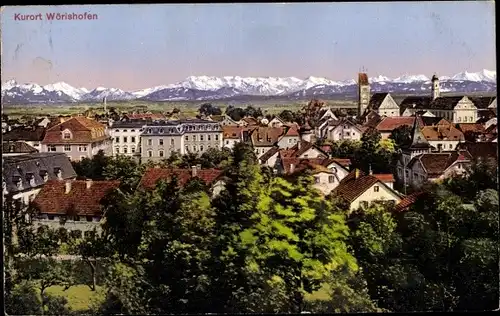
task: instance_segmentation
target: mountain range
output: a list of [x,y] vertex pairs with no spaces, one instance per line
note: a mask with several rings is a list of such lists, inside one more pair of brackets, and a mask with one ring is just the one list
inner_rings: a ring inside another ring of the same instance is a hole
[[[150,101],[182,101],[229,100],[275,99],[296,100],[345,96],[352,97],[357,94],[357,82],[353,79],[342,81],[336,81],[325,78],[313,77],[302,79],[291,77],[282,78],[278,77],[247,77],[231,76],[221,77],[199,76],[191,76],[175,84],[159,86],[133,91],[125,91],[120,89],[99,87],[92,90],[84,88],[76,88],[64,82],[59,82],[43,86],[33,83],[19,84],[13,80],[2,83],[1,95],[3,104],[41,104],[83,102],[101,102],[105,98],[109,101],[145,100]],[[475,92],[489,92],[496,91],[496,71],[483,70],[475,73],[462,72],[450,77],[440,77],[440,86],[442,92],[470,93]],[[421,75],[406,75],[393,79],[380,75],[369,79],[372,92],[388,92],[396,94],[417,94],[428,93],[432,87],[429,77]]]

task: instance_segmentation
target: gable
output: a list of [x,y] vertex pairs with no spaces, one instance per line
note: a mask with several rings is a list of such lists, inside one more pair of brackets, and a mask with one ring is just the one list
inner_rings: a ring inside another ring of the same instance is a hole
[[459,101],[458,101],[454,108],[456,110],[460,109],[461,110],[476,110],[477,108],[471,100],[466,96],[465,96]]
[[[373,202],[380,200],[394,200],[396,204],[401,201],[401,197],[397,193],[382,182],[378,181],[373,184],[356,198],[351,204],[356,204],[362,201]],[[375,186],[378,186],[378,192],[375,192]]]
[[298,158],[315,158],[320,156],[324,156],[322,152],[321,152],[317,149],[313,147],[311,147],[300,155],[299,154]]
[[390,94],[387,94],[385,98],[383,100],[379,108],[380,109],[395,109],[399,110],[399,106],[398,105],[394,100]]

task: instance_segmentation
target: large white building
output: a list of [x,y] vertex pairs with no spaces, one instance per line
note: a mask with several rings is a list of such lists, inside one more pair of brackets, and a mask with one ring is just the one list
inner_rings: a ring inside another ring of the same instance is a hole
[[122,155],[129,156],[133,156],[137,154],[140,154],[141,134],[146,123],[143,121],[134,121],[126,122],[116,121],[118,122],[113,122],[109,128],[110,134],[112,138],[113,143],[112,148],[113,148],[112,152],[113,156]]

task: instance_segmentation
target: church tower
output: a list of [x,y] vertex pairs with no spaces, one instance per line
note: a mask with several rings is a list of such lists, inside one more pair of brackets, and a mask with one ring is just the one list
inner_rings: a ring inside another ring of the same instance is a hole
[[411,144],[405,148],[403,148],[403,155],[404,165],[406,165],[416,156],[422,154],[431,152],[431,146],[421,131],[420,116],[415,116],[415,120],[413,125],[411,137]]
[[435,100],[435,99],[440,97],[440,91],[439,78],[434,74],[431,80],[432,84],[432,99]]
[[358,114],[360,118],[365,112],[369,104],[370,100],[370,86],[368,81],[368,77],[366,73],[359,73],[358,76]]

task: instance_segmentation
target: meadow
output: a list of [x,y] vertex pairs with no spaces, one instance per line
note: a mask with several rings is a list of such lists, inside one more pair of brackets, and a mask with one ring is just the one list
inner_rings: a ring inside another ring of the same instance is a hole
[[[87,110],[91,110],[95,113],[104,113],[104,107],[102,103],[69,103],[65,104],[57,104],[15,105],[3,105],[3,113],[12,118],[26,116],[69,115],[81,113]],[[193,101],[163,102],[151,102],[134,100],[127,102],[107,102],[107,109],[114,108],[118,111],[123,112],[131,112],[135,109],[146,109],[152,112],[170,112],[174,109],[178,109],[183,113],[187,115],[196,115],[200,106],[205,103],[211,103],[212,105],[220,107],[223,112],[229,106],[228,102],[212,101]],[[260,101],[235,104],[234,107],[243,107],[252,106],[256,108],[261,108],[264,114],[277,114],[285,110],[297,111],[310,101]],[[356,108],[356,103],[353,101],[325,100],[325,102],[333,108]]]

